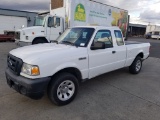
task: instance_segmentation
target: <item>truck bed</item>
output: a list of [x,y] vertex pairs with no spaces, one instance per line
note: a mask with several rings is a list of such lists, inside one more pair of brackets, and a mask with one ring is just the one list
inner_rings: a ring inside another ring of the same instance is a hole
[[134,58],[135,60],[135,56],[136,56],[140,53],[142,53],[143,60],[147,59],[149,55],[150,45],[150,43],[144,42],[130,41],[125,41],[125,43],[127,50],[127,59],[126,66],[130,66],[133,62]]
[[[145,42],[141,43],[143,42],[131,41],[125,41],[125,45],[129,45],[136,44],[141,44],[145,43]],[[148,42],[146,42],[146,43],[147,43]]]

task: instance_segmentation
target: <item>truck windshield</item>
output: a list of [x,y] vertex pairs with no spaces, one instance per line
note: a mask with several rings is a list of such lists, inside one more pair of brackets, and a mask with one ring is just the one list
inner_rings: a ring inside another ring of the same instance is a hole
[[95,29],[93,28],[71,28],[73,29],[68,29],[57,39],[58,43],[63,44],[67,44],[76,46],[81,47],[86,47],[88,44],[93,34]]
[[45,17],[43,16],[40,16],[36,17],[34,22],[34,26],[43,26],[45,22]]

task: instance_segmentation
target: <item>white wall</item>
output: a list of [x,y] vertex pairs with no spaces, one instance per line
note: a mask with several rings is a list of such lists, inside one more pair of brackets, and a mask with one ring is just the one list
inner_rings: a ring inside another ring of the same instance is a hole
[[13,31],[21,28],[23,24],[26,28],[27,26],[27,18],[26,17],[22,17],[8,16],[0,15],[0,34],[4,34],[4,30],[9,30]]
[[146,33],[154,31],[160,31],[160,26],[154,25],[148,25],[146,29]]

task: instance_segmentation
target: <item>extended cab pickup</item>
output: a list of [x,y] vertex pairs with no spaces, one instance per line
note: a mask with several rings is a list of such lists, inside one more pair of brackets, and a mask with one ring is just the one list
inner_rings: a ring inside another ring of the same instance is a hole
[[93,78],[99,75],[125,67],[129,67],[129,71],[133,74],[137,74],[141,71],[142,65],[143,60],[147,59],[149,55],[150,44],[148,43],[124,42],[121,30],[117,27],[112,27],[90,26],[86,27],[75,27],[67,30],[59,37],[55,43],[49,43],[30,46],[25,47],[16,49],[11,51],[8,56],[7,62],[8,66],[6,70],[6,77],[8,85],[13,88],[20,93],[34,99],[40,99],[44,94],[47,90],[49,98],[52,102],[58,105],[65,105],[71,102],[75,97],[77,93],[78,89],[79,83],[85,80]]

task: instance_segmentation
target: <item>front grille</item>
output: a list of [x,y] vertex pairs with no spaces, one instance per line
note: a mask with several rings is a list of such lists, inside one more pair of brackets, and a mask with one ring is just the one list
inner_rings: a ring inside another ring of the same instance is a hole
[[20,39],[20,32],[15,32],[15,39],[21,40]]
[[22,60],[10,54],[9,54],[7,59],[7,63],[10,70],[15,74],[19,76],[20,74],[23,62]]

